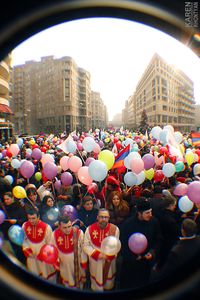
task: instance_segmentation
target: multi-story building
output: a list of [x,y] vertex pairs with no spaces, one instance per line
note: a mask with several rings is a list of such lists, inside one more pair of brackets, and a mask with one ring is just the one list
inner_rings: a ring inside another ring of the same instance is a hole
[[11,67],[12,61],[12,56],[10,53],[5,59],[0,62],[0,140],[4,141],[8,139],[12,136],[13,132],[13,128],[12,117],[13,113],[10,107],[10,102],[12,99],[11,89],[10,84],[11,86],[10,79],[10,74],[12,71],[12,65]]
[[200,131],[200,105],[195,105],[195,130]]
[[52,56],[42,57],[40,62],[33,61],[29,61],[24,64],[13,68],[13,96],[15,100],[15,130],[20,133],[25,132],[31,134],[35,134],[39,132],[56,132],[80,130],[89,130],[92,125],[91,98],[90,77],[90,72],[78,67],[73,58],[67,56],[57,59]]
[[91,98],[92,116],[92,127],[93,129],[98,128],[103,128],[107,127],[107,109],[103,102],[99,92],[92,91],[91,94]]
[[148,117],[148,122],[151,127],[157,125],[162,126],[170,124],[177,130],[188,132],[194,128],[195,109],[193,82],[180,70],[169,64],[162,58],[158,54],[154,54],[148,66],[144,72],[136,87],[134,94],[128,101],[128,110],[132,115],[127,118],[132,122],[128,124],[130,128],[138,127],[140,123],[142,111],[145,109]]

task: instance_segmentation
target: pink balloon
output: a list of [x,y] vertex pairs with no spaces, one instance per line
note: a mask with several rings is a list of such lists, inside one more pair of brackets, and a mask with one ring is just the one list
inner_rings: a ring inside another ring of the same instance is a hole
[[41,159],[42,164],[43,168],[44,166],[47,162],[51,162],[54,163],[54,158],[50,155],[52,154],[43,154],[42,158]]
[[82,183],[86,185],[90,185],[91,184],[93,180],[90,176],[88,170],[88,166],[84,166],[80,168],[79,167],[78,174],[78,178],[80,181]]
[[85,162],[85,166],[89,166],[90,163],[95,160],[93,157],[88,157]]
[[35,170],[34,164],[32,162],[28,161],[25,160],[20,166],[19,170],[20,172],[23,177],[28,179],[34,174]]
[[42,157],[42,153],[40,149],[36,148],[34,148],[31,155],[34,159],[39,161]]
[[60,160],[60,164],[61,168],[65,171],[70,167],[68,167],[68,163],[69,157],[67,156],[63,156]]
[[184,183],[179,183],[181,184],[178,184],[175,188],[173,192],[173,194],[179,196],[183,196],[187,194],[188,189],[188,185]]
[[76,156],[72,156],[68,161],[68,165],[70,170],[73,172],[78,172],[78,171],[82,165],[82,162],[80,158]]
[[135,233],[130,236],[128,241],[128,245],[131,251],[136,254],[140,254],[144,253],[147,247],[148,243],[147,239],[144,234],[139,233]]
[[0,223],[1,225],[4,221],[6,217],[5,218],[5,214],[1,209],[0,211]]
[[54,184],[54,186],[57,192],[59,193],[60,191],[61,185],[61,181],[60,180],[56,180]]
[[56,164],[55,164],[52,162],[48,162],[44,164],[43,170],[44,174],[47,179],[52,180],[57,174],[57,168]]
[[199,204],[200,202],[200,196],[199,198],[200,192],[200,182],[198,181],[193,181],[195,182],[191,182],[188,186],[187,195],[189,199],[195,203]]
[[81,151],[83,150],[83,147],[81,142],[78,142],[77,145],[78,150]]
[[73,181],[73,177],[70,172],[65,172],[61,174],[61,181],[63,185],[67,186],[71,185]]
[[145,170],[147,170],[153,168],[155,164],[155,159],[153,155],[151,154],[146,154],[142,157],[143,163],[144,161],[144,166]]
[[97,143],[96,143],[94,148],[93,151],[95,153],[99,154],[101,151],[100,145]]
[[9,150],[12,154],[13,156],[17,156],[20,151],[20,149],[18,145],[19,144],[11,144],[9,148]]
[[142,159],[140,158],[134,158],[131,160],[131,164],[130,162],[132,172],[138,174],[142,171],[144,170],[144,163]]

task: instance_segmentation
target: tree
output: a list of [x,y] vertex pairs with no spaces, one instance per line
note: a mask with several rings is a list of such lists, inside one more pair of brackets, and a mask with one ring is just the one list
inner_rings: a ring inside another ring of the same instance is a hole
[[146,130],[148,130],[149,127],[148,122],[148,118],[145,108],[142,112],[141,116],[141,120],[139,129],[142,134],[145,134]]

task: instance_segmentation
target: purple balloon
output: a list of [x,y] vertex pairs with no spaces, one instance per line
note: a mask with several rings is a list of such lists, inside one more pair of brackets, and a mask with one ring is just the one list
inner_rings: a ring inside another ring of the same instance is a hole
[[2,152],[2,154],[5,158],[6,154],[6,150],[5,148]]
[[73,181],[73,177],[70,172],[63,172],[61,175],[61,180],[62,184],[67,186],[71,185]]
[[60,192],[61,185],[61,181],[60,180],[56,180],[54,184],[54,186],[57,192]]
[[102,147],[103,149],[104,144],[103,141],[99,141],[98,143],[101,149]]
[[39,161],[42,157],[42,153],[40,149],[37,148],[33,149],[33,150],[31,155],[34,159]]
[[58,169],[56,165],[57,164],[55,164],[52,162],[49,162],[45,163],[45,164],[43,168],[44,174],[45,175],[47,179],[52,180],[57,174]]
[[153,155],[151,154],[145,154],[142,158],[142,159],[144,163],[144,169],[147,170],[153,168],[155,164],[155,159]]
[[77,211],[75,207],[71,205],[64,205],[61,211],[61,214],[64,216],[68,216],[72,222],[73,221],[76,219],[77,219]]
[[73,136],[73,140],[76,141],[78,140],[78,136],[74,134]]
[[131,251],[135,254],[142,254],[146,250],[148,243],[147,239],[146,239],[145,235],[144,235],[140,233],[135,233],[130,236],[128,241],[128,245]]
[[23,177],[28,179],[34,174],[35,170],[34,164],[32,162],[25,160],[20,166],[19,170],[21,174]]
[[4,222],[5,218],[5,214],[1,209],[0,212],[0,224],[2,224]]
[[85,166],[89,166],[90,163],[95,160],[93,157],[88,157],[85,162]]

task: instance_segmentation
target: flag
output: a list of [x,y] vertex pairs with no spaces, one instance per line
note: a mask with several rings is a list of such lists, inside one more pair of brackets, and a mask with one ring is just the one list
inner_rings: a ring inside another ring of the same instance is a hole
[[121,151],[119,153],[115,158],[115,162],[112,168],[112,169],[119,168],[120,168],[124,166],[124,160],[128,155],[130,151],[130,144]]
[[192,132],[191,135],[193,146],[200,146],[200,132]]
[[67,145],[68,141],[73,140],[72,136],[69,134],[69,135],[64,142],[63,142],[59,145],[57,145],[57,148],[61,150],[65,153],[68,154],[69,152],[67,148]]
[[114,155],[118,155],[118,150],[116,145],[115,143],[112,149],[113,154],[114,152]]

